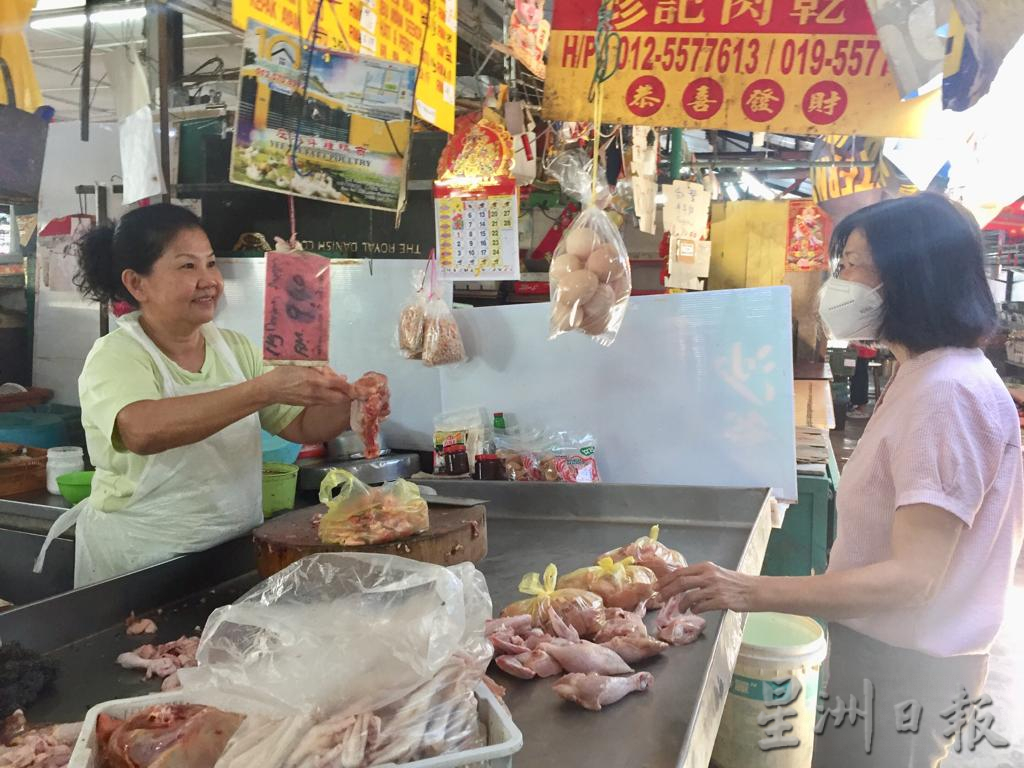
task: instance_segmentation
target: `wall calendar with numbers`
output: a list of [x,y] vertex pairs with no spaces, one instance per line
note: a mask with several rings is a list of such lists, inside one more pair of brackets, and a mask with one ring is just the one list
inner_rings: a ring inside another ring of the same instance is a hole
[[509,190],[487,189],[473,192],[437,189],[434,195],[439,276],[445,279],[463,281],[483,281],[516,280],[520,278],[518,227],[518,202],[516,189],[513,185]]

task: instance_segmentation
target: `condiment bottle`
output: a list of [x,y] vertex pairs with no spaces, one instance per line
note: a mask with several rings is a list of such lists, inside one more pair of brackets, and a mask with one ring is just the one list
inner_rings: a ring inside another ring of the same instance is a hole
[[475,470],[474,477],[478,480],[504,480],[504,464],[496,454],[480,454],[475,457]]
[[445,473],[452,476],[467,475],[470,473],[469,459],[464,445],[458,444],[444,447],[444,453]]

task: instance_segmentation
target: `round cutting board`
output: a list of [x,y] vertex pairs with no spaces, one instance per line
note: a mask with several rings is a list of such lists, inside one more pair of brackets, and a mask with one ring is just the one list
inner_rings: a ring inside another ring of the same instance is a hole
[[453,506],[429,503],[430,528],[423,533],[404,539],[383,544],[353,547],[321,543],[313,518],[327,511],[323,504],[295,510],[275,517],[254,530],[253,534],[257,557],[257,568],[261,577],[266,578],[305,556],[322,552],[365,552],[390,554],[445,566],[468,561],[477,563],[487,555],[487,536],[485,507],[481,505],[468,506]]

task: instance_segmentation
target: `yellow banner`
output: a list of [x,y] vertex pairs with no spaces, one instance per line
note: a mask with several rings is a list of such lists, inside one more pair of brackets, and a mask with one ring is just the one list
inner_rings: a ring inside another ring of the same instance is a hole
[[249,19],[309,39],[316,27],[316,45],[320,47],[374,56],[393,61],[420,66],[415,95],[415,115],[449,133],[454,131],[457,22],[457,0],[303,0],[233,0],[232,19],[236,27],[246,29]]
[[[864,0],[642,0],[621,0],[612,23],[619,39],[613,39],[608,55],[619,68],[604,85],[603,120],[628,124],[813,134],[842,133],[877,136],[917,136],[930,115],[939,109],[938,93],[902,102]],[[593,108],[587,97],[596,63],[594,32],[600,0],[562,0],[556,3],[548,59],[543,116],[549,119],[590,120]]]

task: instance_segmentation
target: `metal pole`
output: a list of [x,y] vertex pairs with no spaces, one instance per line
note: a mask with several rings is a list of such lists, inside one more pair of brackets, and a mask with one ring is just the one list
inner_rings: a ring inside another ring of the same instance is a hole
[[[96,188],[97,202],[97,222],[99,226],[104,226],[109,222],[108,201],[108,189],[106,185],[97,184]],[[107,302],[101,302],[100,307],[100,336],[102,337],[109,334],[109,308]]]
[[672,128],[670,135],[670,181],[677,180],[680,176],[683,158],[683,131],[679,128]]
[[158,83],[156,96],[159,104],[160,132],[160,155],[162,175],[167,191],[162,197],[163,202],[170,202],[170,121],[169,116],[170,84],[172,64],[171,53],[170,26],[168,22],[169,10],[156,0],[147,0],[148,27],[151,35],[155,29],[157,44],[157,65]]
[[93,0],[86,0],[85,7],[85,22],[83,28],[83,50],[80,75],[79,106],[80,132],[80,139],[84,142],[89,142],[89,125],[92,82],[91,75],[91,61],[93,37],[93,32],[91,20],[91,14],[93,7]]

